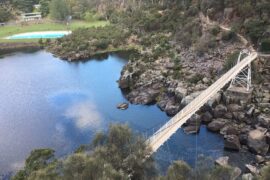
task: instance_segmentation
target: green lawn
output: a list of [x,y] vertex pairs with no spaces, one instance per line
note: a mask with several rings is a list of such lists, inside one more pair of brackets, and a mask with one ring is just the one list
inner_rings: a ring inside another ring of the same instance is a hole
[[[17,40],[7,40],[2,38],[6,38],[5,37],[20,33],[32,32],[39,31],[45,31],[64,30],[68,30],[67,26],[64,24],[55,23],[49,22],[44,22],[46,23],[38,24],[27,25],[21,26],[23,25],[11,26],[6,26],[0,27],[0,42],[13,42],[18,41],[22,42],[25,41],[29,42],[33,41],[37,41],[37,39]],[[87,22],[83,21],[74,21],[69,25],[70,30],[74,30],[78,28],[85,27],[95,27],[108,25],[109,23],[106,21]]]

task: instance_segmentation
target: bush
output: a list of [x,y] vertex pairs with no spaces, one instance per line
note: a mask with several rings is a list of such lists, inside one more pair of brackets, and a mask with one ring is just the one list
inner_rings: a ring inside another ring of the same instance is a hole
[[223,41],[227,41],[234,40],[236,37],[236,33],[232,31],[226,31],[222,33],[222,39]]
[[221,30],[219,26],[215,26],[211,29],[211,33],[215,36],[217,36],[220,32]]
[[11,13],[7,10],[1,7],[0,8],[0,22],[5,22],[9,20],[11,16]]
[[264,167],[261,171],[261,177],[257,178],[260,180],[269,180],[270,178],[270,166],[268,166]]
[[99,16],[92,12],[86,12],[84,16],[84,20],[90,22],[91,22],[99,20]]
[[260,51],[268,53],[270,52],[270,39],[264,39],[261,41],[260,50]]
[[195,84],[202,80],[203,79],[203,75],[199,74],[195,74],[195,75],[191,77],[188,81],[190,83]]
[[262,36],[264,32],[267,28],[266,23],[265,25],[264,21],[256,19],[252,19],[248,21],[244,24],[244,26],[246,30],[246,34],[249,36],[253,43],[257,44],[258,38],[259,40]]

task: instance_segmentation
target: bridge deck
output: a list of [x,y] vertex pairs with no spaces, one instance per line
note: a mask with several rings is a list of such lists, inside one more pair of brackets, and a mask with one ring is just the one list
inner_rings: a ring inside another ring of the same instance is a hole
[[148,145],[152,148],[152,153],[156,152],[160,146],[161,146],[190,118],[197,111],[212,97],[221,89],[232,79],[244,68],[254,60],[257,58],[258,54],[255,52],[253,52],[239,63],[237,64],[220,78],[213,84],[207,89],[204,91],[190,103],[177,114],[172,118],[155,133],[147,140]]

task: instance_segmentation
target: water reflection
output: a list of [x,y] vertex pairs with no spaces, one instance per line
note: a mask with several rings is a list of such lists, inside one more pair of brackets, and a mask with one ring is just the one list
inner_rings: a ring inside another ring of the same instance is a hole
[[90,102],[85,101],[87,102],[82,102],[74,105],[66,110],[65,115],[66,118],[73,120],[77,128],[78,128],[83,131],[88,130],[91,128],[93,129],[96,128],[100,128],[101,126],[102,121],[102,117],[100,113],[98,111],[96,106]]

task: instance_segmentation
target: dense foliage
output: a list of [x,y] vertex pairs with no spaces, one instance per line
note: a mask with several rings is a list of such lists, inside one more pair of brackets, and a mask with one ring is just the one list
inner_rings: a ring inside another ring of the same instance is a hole
[[66,20],[69,14],[69,9],[65,0],[52,0],[50,4],[50,12],[51,16],[53,19],[61,21]]
[[39,0],[12,0],[12,3],[15,7],[24,12],[29,13],[33,11],[33,5],[38,4],[39,2]]
[[152,179],[157,176],[154,162],[152,158],[145,158],[149,151],[142,138],[132,133],[128,127],[124,125],[111,125],[107,134],[98,133],[93,141],[91,145],[82,146],[73,154],[62,160],[55,158],[52,150],[46,149],[34,150],[26,160],[24,169],[17,173],[13,178],[14,180],[33,179],[62,179],[66,180],[81,179],[133,179]]
[[[152,157],[147,157],[150,151],[146,145],[144,139],[134,133],[125,125],[111,125],[107,133],[98,133],[91,144],[82,146],[75,151],[74,153],[63,159],[57,159],[54,155],[54,151],[49,149],[40,149],[32,151],[30,155],[26,160],[24,169],[18,172],[13,178],[13,180],[38,180],[56,179],[71,180],[75,179],[88,180],[92,180],[117,179],[122,180],[126,179],[137,180],[149,180],[153,179],[168,180],[190,180],[194,179],[207,180],[217,180],[221,179],[226,180],[231,180],[236,178],[235,169],[230,166],[215,166],[212,160],[203,156],[199,157],[196,168],[192,169],[189,165],[182,161],[176,161],[169,167],[165,176],[162,176],[157,173],[156,165]],[[270,176],[270,167],[266,167],[262,169],[261,176],[258,176],[258,179],[267,180]]]
[[9,20],[11,15],[9,11],[4,8],[0,6],[0,22],[5,22]]
[[130,34],[126,31],[116,26],[105,26],[107,27],[87,28],[83,28],[75,30],[72,34],[56,41],[54,45],[50,49],[57,54],[69,55],[70,54],[83,53],[83,54],[87,53],[85,58],[86,58],[99,52],[109,51],[120,50],[122,45],[126,45],[126,39],[129,35]]
[[[221,21],[225,21],[231,25],[229,26],[233,26],[234,30],[238,32],[246,35],[255,45],[259,45],[260,41],[265,41],[265,38],[269,38],[270,26],[270,1],[266,0],[225,0],[227,1],[221,0],[201,0],[201,10],[206,14],[210,16],[210,18]],[[223,12],[225,16],[221,16]]]

